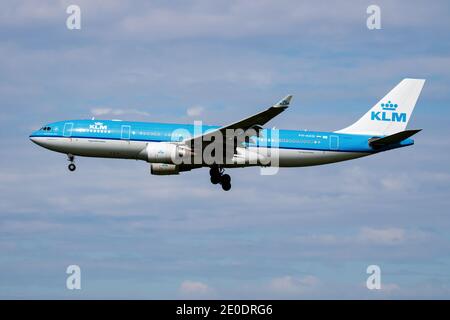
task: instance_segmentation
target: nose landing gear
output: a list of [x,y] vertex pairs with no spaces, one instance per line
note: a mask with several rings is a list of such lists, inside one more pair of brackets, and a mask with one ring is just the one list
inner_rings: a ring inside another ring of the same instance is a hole
[[70,164],[68,166],[69,171],[73,172],[74,171],[76,170],[76,165],[74,163],[74,156],[70,154],[68,154],[68,161],[70,161]]
[[229,191],[231,188],[231,179],[230,175],[226,174],[224,174],[224,169],[218,166],[212,166],[210,170],[210,180],[212,184],[216,184],[220,183],[224,191]]

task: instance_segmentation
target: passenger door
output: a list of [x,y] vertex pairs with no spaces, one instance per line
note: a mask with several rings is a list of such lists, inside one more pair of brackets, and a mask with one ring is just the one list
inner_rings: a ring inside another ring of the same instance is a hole
[[74,123],[66,123],[64,124],[63,133],[63,137],[70,137],[72,136],[73,124]]
[[124,140],[129,140],[130,138],[130,133],[131,127],[128,125],[122,125],[121,128],[121,139]]
[[330,150],[338,150],[339,148],[339,136],[334,135],[330,135],[330,142],[329,146]]

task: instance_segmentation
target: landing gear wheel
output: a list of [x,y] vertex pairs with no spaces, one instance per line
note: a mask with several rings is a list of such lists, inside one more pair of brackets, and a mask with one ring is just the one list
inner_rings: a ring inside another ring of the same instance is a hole
[[68,160],[71,163],[68,166],[69,171],[73,172],[74,171],[76,170],[76,167],[74,163],[75,157],[71,154],[67,154]]
[[210,179],[211,183],[216,185],[220,183],[224,191],[229,191],[231,188],[231,178],[228,174],[224,174],[224,169],[219,166],[215,165],[211,167],[209,171],[210,175]]
[[211,177],[215,176],[216,177],[220,177],[222,174],[224,170],[219,168],[215,166],[210,168],[209,173]]
[[222,189],[225,191],[229,191],[231,188],[231,183],[222,183]]
[[211,168],[209,171],[210,175],[210,180],[212,184],[217,184],[221,182],[221,173],[220,169],[216,166],[212,167]]
[[231,179],[230,175],[226,174],[225,174],[221,176],[220,180],[221,184],[226,185],[232,184],[231,183]]
[[211,167],[209,171],[209,173],[211,177],[215,176],[219,176],[220,174],[219,170],[215,167]]
[[212,175],[210,179],[211,183],[214,184],[218,184],[220,182],[220,178],[222,177],[218,176]]
[[227,174],[225,174],[220,177],[222,188],[225,191],[229,191],[231,188],[231,177]]

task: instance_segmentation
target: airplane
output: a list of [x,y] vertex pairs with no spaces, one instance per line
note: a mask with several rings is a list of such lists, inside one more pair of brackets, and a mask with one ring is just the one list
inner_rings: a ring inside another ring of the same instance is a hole
[[[223,126],[198,126],[190,124],[157,123],[114,120],[68,120],[50,123],[33,132],[29,137],[31,141],[44,148],[68,155],[68,169],[74,172],[76,168],[74,161],[76,156],[143,160],[150,163],[150,172],[154,175],[177,175],[183,172],[204,167],[209,168],[211,184],[220,184],[223,190],[227,191],[231,189],[231,177],[224,173],[225,168],[245,167],[249,166],[298,167],[319,165],[349,160],[376,154],[390,150],[413,145],[414,141],[410,137],[422,130],[406,130],[407,125],[425,82],[424,79],[403,79],[397,86],[396,86],[357,121],[344,129],[332,132],[324,132],[300,130],[281,130],[262,128],[265,124],[288,108],[293,95],[287,96],[279,102],[265,110],[239,121]],[[231,151],[225,153],[217,147],[217,158],[212,151],[213,161],[207,161],[207,156],[195,162],[190,161],[211,146],[216,139],[219,145]],[[232,131],[235,135],[230,137],[227,131]],[[223,140],[217,139],[221,135],[226,136]]]

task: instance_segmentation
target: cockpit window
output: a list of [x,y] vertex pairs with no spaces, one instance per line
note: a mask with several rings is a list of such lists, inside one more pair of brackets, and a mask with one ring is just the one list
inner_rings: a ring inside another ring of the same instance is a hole
[[52,130],[51,129],[51,127],[43,127],[39,130],[48,131]]

